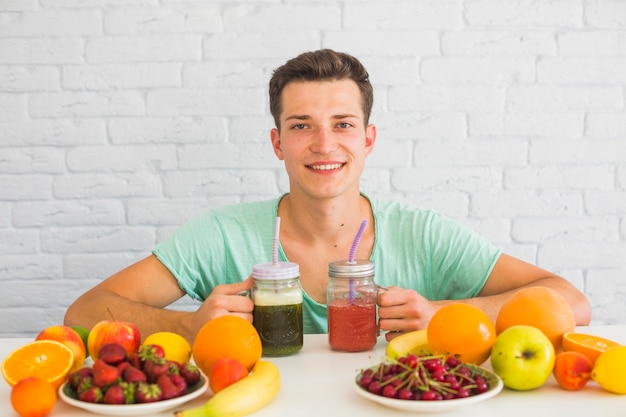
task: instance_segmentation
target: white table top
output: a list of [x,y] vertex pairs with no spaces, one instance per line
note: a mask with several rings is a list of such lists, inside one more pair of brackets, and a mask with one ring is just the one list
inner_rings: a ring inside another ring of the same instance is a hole
[[[373,351],[354,353],[333,352],[327,345],[327,335],[305,335],[303,351],[295,355],[279,358],[264,358],[278,365],[281,373],[282,385],[279,394],[270,404],[252,415],[256,417],[276,417],[283,416],[296,417],[357,416],[362,417],[388,415],[393,416],[414,416],[418,413],[391,409],[364,399],[354,392],[353,383],[358,370],[380,362],[387,342],[381,337]],[[615,395],[604,391],[592,381],[581,391],[571,392],[560,389],[552,377],[541,388],[532,391],[518,392],[505,389],[495,397],[486,401],[471,405],[463,409],[437,413],[441,417],[458,416],[485,416],[528,417],[555,416],[580,417],[619,415],[626,413],[626,396]],[[598,326],[594,327],[581,327],[576,331],[602,336],[626,345],[626,326]],[[3,379],[0,383],[0,416],[17,417],[10,405],[10,388]],[[72,407],[59,400],[49,416],[98,416],[89,412]],[[0,339],[0,358],[2,359],[15,348],[31,340],[30,339]],[[202,404],[209,398],[210,393],[205,394],[177,409],[183,409]],[[160,416],[173,416],[170,411],[155,415]],[[488,367],[488,361],[483,365]]]

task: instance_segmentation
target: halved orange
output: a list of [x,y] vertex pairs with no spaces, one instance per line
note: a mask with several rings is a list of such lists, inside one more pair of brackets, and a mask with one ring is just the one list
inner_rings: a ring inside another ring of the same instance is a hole
[[5,358],[2,363],[2,375],[11,387],[15,386],[22,379],[33,376],[38,377],[52,384],[57,389],[63,384],[74,363],[74,352],[61,342],[50,340],[40,340],[31,342],[16,349]]
[[614,341],[598,336],[588,334],[573,332],[566,332],[562,338],[562,345],[563,351],[575,351],[583,354],[589,358],[593,365],[600,354],[613,347],[621,346],[620,344]]

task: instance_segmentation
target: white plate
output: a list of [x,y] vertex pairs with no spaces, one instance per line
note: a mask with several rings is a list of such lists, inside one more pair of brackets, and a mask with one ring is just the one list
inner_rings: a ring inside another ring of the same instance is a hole
[[483,369],[487,376],[490,386],[489,390],[483,393],[464,398],[445,400],[430,401],[414,400],[405,400],[389,398],[373,394],[361,387],[358,383],[358,379],[361,373],[357,377],[354,385],[357,393],[363,397],[370,400],[391,408],[402,410],[418,412],[441,412],[463,407],[483,401],[493,397],[499,393],[503,388],[503,383],[502,379],[493,373]]
[[189,392],[183,396],[166,400],[151,403],[137,404],[114,405],[108,404],[92,403],[81,401],[73,397],[70,392],[68,387],[64,383],[59,390],[59,394],[62,400],[71,405],[97,414],[121,416],[144,415],[170,410],[202,395],[208,388],[208,380],[202,375],[201,380],[187,391]]

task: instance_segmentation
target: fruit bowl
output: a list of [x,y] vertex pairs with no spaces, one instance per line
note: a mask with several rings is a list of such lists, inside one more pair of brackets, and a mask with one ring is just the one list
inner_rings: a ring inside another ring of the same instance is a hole
[[[501,378],[494,373],[475,365],[465,365],[465,366],[472,367],[478,371],[486,380],[488,387],[484,392],[461,398],[430,400],[422,400],[391,398],[369,392],[367,389],[363,388],[359,382],[366,369],[360,371],[355,380],[354,387],[357,394],[369,400],[391,408],[408,411],[429,413],[432,412],[441,412],[464,407],[486,400],[495,396],[503,390],[503,382]],[[375,367],[367,369],[374,369]]]
[[59,389],[59,395],[62,400],[68,404],[97,414],[121,416],[144,415],[166,411],[177,407],[202,395],[208,388],[208,379],[201,375],[201,379],[195,384],[187,389],[187,393],[182,396],[170,399],[150,403],[117,405],[93,403],[78,400],[67,383],[64,383]]

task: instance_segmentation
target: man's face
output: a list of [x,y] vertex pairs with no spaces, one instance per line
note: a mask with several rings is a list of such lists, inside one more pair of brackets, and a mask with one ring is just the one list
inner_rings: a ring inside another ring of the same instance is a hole
[[359,178],[363,170],[365,159],[373,149],[376,134],[375,125],[365,126],[361,103],[361,96],[358,87],[354,81],[348,79],[339,81],[292,82],[286,85],[282,94],[281,130],[273,129],[271,135],[274,152],[279,159],[285,161],[285,166],[290,179],[290,189],[292,193],[302,192],[318,198],[330,198],[350,190],[359,192]]

